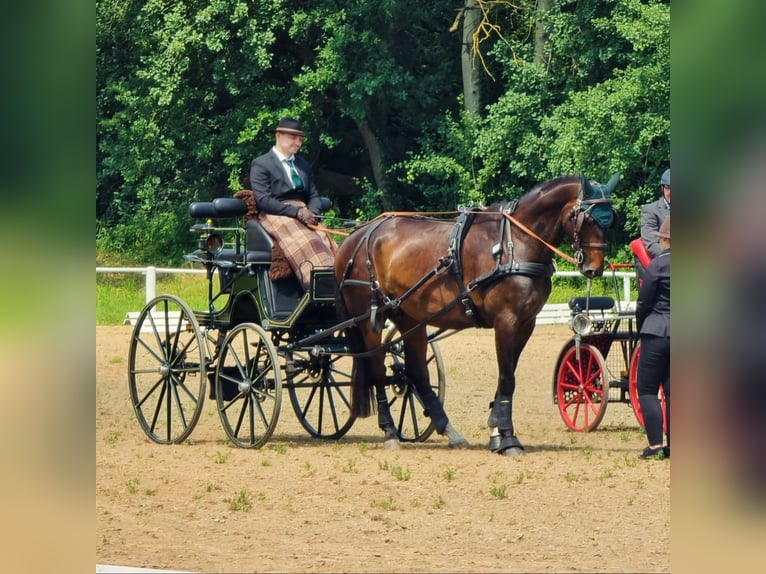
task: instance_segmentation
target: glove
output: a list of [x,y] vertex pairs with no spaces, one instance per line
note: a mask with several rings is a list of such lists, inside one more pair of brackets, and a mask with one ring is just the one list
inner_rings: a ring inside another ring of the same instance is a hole
[[306,225],[317,225],[318,221],[314,213],[304,206],[298,209],[297,217],[300,221]]

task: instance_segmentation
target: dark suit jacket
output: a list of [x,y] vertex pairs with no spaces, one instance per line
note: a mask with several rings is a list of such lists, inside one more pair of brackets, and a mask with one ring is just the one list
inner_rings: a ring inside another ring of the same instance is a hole
[[670,336],[670,248],[652,260],[646,270],[639,292],[636,308],[637,327],[642,335]]
[[660,197],[657,201],[641,206],[641,237],[649,253],[653,257],[657,257],[661,251],[657,236],[652,232],[657,232],[664,221],[670,214],[670,208],[664,198]]
[[315,214],[319,214],[321,210],[321,203],[319,194],[311,172],[311,166],[305,159],[295,156],[294,165],[304,185],[302,190],[295,190],[283,166],[275,152],[272,148],[270,151],[256,158],[251,162],[250,173],[250,182],[258,210],[267,213],[297,218],[298,207],[282,203],[288,199],[298,199],[304,201],[309,209]]

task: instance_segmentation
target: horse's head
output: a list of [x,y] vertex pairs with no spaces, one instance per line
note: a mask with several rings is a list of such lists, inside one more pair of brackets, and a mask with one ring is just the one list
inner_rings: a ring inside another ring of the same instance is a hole
[[587,278],[602,276],[604,264],[606,245],[606,230],[612,226],[616,218],[611,203],[611,194],[619,180],[621,174],[615,173],[606,185],[601,185],[582,176],[578,196],[571,209],[565,228],[567,233],[573,240],[572,247],[578,270]]

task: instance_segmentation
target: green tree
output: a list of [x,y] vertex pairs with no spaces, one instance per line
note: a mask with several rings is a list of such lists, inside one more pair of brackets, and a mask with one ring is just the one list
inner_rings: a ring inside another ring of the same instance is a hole
[[230,166],[239,149],[242,125],[267,121],[252,110],[267,109],[276,98],[274,84],[267,81],[266,72],[271,72],[275,35],[269,28],[285,21],[287,15],[278,3],[229,0],[186,0],[170,4],[157,0],[118,3],[97,1],[97,238],[104,244],[135,258],[163,262],[177,260],[188,223],[187,206],[191,201],[223,195],[230,181]]
[[623,257],[627,256],[627,241],[639,234],[639,206],[655,197],[660,174],[669,164],[670,134],[670,78],[669,69],[670,9],[668,3],[651,0],[551,0],[546,11],[543,2],[522,4],[519,10],[506,10],[501,29],[504,39],[493,43],[486,56],[501,68],[498,96],[487,104],[481,118],[463,116],[457,120],[451,111],[443,117],[443,125],[420,139],[421,151],[413,153],[399,168],[412,186],[432,187],[438,175],[449,196],[457,193],[451,181],[488,201],[517,197],[538,182],[567,173],[583,173],[605,182],[615,170],[623,174],[615,202],[623,217],[624,230],[614,237]]
[[[307,42],[309,31],[315,34],[316,58],[305,62],[296,81],[302,89],[306,109],[320,110],[325,120],[324,131],[354,138],[365,151],[370,182],[380,191],[383,209],[401,208],[410,201],[388,174],[390,166],[401,160],[419,135],[447,108],[456,104],[455,95],[460,87],[459,62],[456,57],[445,57],[445,49],[453,41],[449,33],[450,15],[440,3],[431,2],[413,9],[411,3],[400,0],[370,1],[326,1],[313,3],[312,10],[295,16],[291,35],[296,42]],[[337,121],[357,131],[350,135],[348,127],[339,133],[327,120]]]
[[[402,0],[324,0],[287,2],[270,0],[127,0],[118,3],[97,0],[97,248],[138,261],[175,264],[191,243],[187,203],[228,194],[246,185],[250,160],[273,144],[273,129],[280,115],[299,116],[307,133],[303,151],[313,163],[323,193],[336,202],[336,215],[371,217],[381,210],[449,210],[460,204],[481,203],[518,196],[537,182],[569,171],[603,179],[619,169],[623,174],[617,202],[627,222],[623,242],[638,232],[637,206],[655,196],[656,183],[669,157],[669,3],[652,0],[519,0],[515,2],[430,2],[416,6]],[[456,10],[479,5],[490,7],[485,13],[479,80],[473,68],[468,84],[477,90],[466,102],[463,75],[466,59],[454,30]]]

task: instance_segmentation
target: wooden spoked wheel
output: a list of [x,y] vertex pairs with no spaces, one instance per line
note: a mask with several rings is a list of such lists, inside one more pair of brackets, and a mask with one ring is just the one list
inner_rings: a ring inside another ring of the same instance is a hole
[[605,361],[600,351],[592,345],[583,344],[579,345],[579,357],[575,344],[565,350],[556,375],[556,395],[558,407],[563,421],[572,431],[587,432],[597,428],[605,413],[608,401],[608,386]]
[[355,418],[351,412],[351,377],[353,360],[350,356],[323,354],[314,357],[309,350],[289,351],[286,357],[285,369],[286,375],[286,385],[294,412],[304,429],[313,437],[324,439],[338,439],[345,435],[355,422]]
[[276,350],[265,331],[259,325],[252,323],[242,323],[233,328],[227,335],[222,347],[215,374],[215,391],[217,407],[226,435],[236,446],[244,448],[259,448],[270,438],[276,427],[281,405],[281,371]]
[[128,362],[128,374],[131,402],[140,426],[152,441],[162,444],[179,443],[188,437],[199,419],[204,402],[206,380],[205,346],[201,330],[193,312],[181,299],[170,295],[160,295],[148,303],[139,314],[131,338]]

